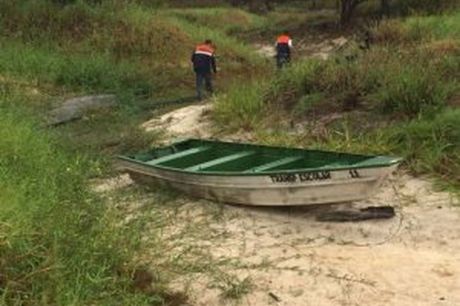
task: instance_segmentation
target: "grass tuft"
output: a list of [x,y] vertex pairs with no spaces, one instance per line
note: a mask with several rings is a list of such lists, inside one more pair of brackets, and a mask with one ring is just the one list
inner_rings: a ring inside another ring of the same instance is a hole
[[150,297],[129,292],[130,283],[128,261],[136,242],[135,236],[127,235],[115,227],[110,213],[99,199],[90,193],[86,185],[87,176],[95,171],[92,162],[81,155],[68,153],[59,148],[53,136],[48,136],[36,128],[36,122],[26,115],[2,106],[2,116],[0,120],[0,191],[0,222],[1,226],[0,247],[0,288],[2,304],[97,304],[101,302],[130,302],[146,303]]
[[410,167],[417,173],[434,173],[443,179],[444,183],[451,182],[455,187],[460,187],[460,109],[446,109],[431,120],[415,120],[406,125],[397,128],[390,133],[390,141],[399,153],[405,157]]

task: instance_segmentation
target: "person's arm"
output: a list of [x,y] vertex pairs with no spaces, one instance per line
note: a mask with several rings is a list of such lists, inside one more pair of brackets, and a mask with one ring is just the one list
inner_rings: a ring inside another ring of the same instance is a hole
[[293,39],[289,39],[288,44],[288,45],[291,49],[293,47],[292,40]]

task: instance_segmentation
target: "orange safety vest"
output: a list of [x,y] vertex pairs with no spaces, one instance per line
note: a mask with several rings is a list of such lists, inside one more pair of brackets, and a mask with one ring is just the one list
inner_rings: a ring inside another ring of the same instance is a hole
[[277,39],[277,43],[280,44],[288,44],[291,39],[288,35],[280,35]]
[[195,50],[195,54],[202,54],[210,56],[213,56],[214,54],[214,49],[209,45],[205,44],[201,44],[197,46]]

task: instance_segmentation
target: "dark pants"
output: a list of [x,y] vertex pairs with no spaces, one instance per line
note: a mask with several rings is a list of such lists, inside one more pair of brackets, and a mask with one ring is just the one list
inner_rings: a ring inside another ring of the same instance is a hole
[[290,62],[290,54],[286,53],[278,53],[276,56],[277,65],[278,69],[284,68],[282,67]]
[[203,84],[204,82],[207,91],[212,94],[213,92],[211,73],[194,72],[196,73],[196,90],[197,96],[200,100],[201,99],[203,98],[202,91]]

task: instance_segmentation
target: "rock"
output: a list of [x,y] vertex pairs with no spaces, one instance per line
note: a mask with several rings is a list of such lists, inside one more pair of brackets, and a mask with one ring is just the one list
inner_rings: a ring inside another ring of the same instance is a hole
[[70,99],[66,101],[59,107],[52,110],[49,114],[48,120],[47,122],[48,126],[56,126],[67,122],[81,119],[87,111],[113,107],[117,104],[117,99],[115,95],[108,94],[106,95],[99,95],[78,97]]

